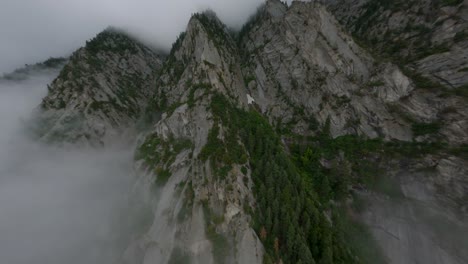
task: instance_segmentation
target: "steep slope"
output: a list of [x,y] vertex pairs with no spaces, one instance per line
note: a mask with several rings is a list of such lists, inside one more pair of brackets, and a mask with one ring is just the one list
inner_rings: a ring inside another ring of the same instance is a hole
[[[237,47],[225,28],[212,13],[197,14],[191,19],[186,32],[175,44],[158,80],[157,93],[148,111],[162,113],[151,134],[147,136],[137,152],[136,157],[145,173],[140,177],[140,191],[152,209],[153,219],[140,239],[135,240],[128,248],[124,258],[127,263],[171,263],[182,260],[192,263],[273,263],[279,261],[287,263],[312,263],[316,261],[349,263],[357,260],[345,245],[339,229],[330,225],[329,218],[323,211],[326,207],[320,204],[310,182],[301,175],[289,157],[279,136],[263,116],[257,112],[246,89],[240,65],[241,57]],[[157,198],[152,198],[151,193],[155,193]]]
[[383,137],[388,139],[411,140],[412,134],[407,122],[390,111],[388,105],[409,94],[414,88],[410,80],[396,67],[390,64],[378,65],[370,55],[353,42],[352,38],[342,31],[336,21],[320,4],[294,1],[289,9],[279,1],[268,1],[265,8],[260,12],[258,22],[250,24],[251,30],[240,39],[246,51],[249,87],[256,102],[269,117],[276,123],[296,134],[309,135],[317,129],[322,129],[329,122],[330,133],[335,137],[347,134],[361,134],[372,138]]
[[411,79],[415,87],[408,95],[392,105],[392,109],[405,118],[411,125],[417,141],[447,142],[460,150],[450,151],[443,147],[430,155],[426,154],[416,160],[405,155],[409,161],[394,163],[386,168],[388,177],[394,181],[398,196],[389,200],[387,195],[372,194],[369,199],[369,210],[364,213],[364,218],[371,228],[379,243],[384,249],[390,263],[404,263],[414,261],[429,263],[463,263],[467,261],[468,252],[464,248],[468,247],[468,241],[457,234],[466,233],[467,208],[465,201],[468,188],[466,149],[468,124],[466,88],[467,88],[466,60],[466,1],[345,1],[323,1],[360,44],[374,54],[382,63],[393,62]]
[[466,144],[468,139],[468,114],[465,107],[468,89],[467,56],[468,39],[466,38],[468,29],[467,17],[468,5],[465,1],[324,1],[339,20],[361,43],[383,60],[391,61],[399,65],[406,75],[411,77],[417,89],[398,104],[409,113],[409,118],[416,118],[413,122],[420,123],[433,124],[433,131],[437,131],[452,144]]
[[468,26],[466,22],[468,18],[468,3],[462,0],[444,1],[379,1],[357,0],[335,0],[331,1],[325,1],[340,21],[344,25],[357,37],[370,47],[384,56],[400,61],[400,63],[409,65],[421,74],[450,88],[465,87],[468,82],[468,75],[466,71],[467,64]]
[[152,92],[150,88],[154,82],[155,74],[162,64],[161,57],[148,48],[114,29],[107,29],[88,42],[85,47],[74,52],[60,74],[49,87],[49,93],[43,100],[38,113],[40,118],[38,130],[39,136],[47,142],[78,142],[95,146],[102,145],[106,142],[124,133],[131,133]]
[[[419,87],[418,79],[408,77],[396,66],[390,62],[381,62],[374,59],[366,51],[355,44],[351,37],[341,30],[338,24],[322,5],[317,3],[296,1],[288,8],[279,1],[268,1],[241,39],[241,45],[247,50],[245,57],[248,62],[243,66],[250,93],[262,110],[279,129],[287,133],[303,135],[317,135],[316,131],[327,130],[333,138],[348,134],[356,134],[371,138],[381,138],[423,142],[448,143],[454,146],[465,144],[468,139],[468,113],[465,107],[466,100],[464,96],[426,87]],[[441,185],[462,186],[465,191],[459,192],[455,200],[462,198],[461,194],[466,192],[466,179],[456,177],[457,184],[442,183]],[[463,168],[465,163],[457,159],[456,168]]]
[[[448,86],[443,82],[439,84],[425,77],[427,73],[403,59],[382,60],[355,43],[352,37],[345,32],[323,5],[312,2],[295,1],[288,7],[279,1],[267,1],[266,5],[243,31],[240,40],[246,63],[242,67],[246,73],[249,92],[272,124],[276,125],[293,147],[299,135],[315,136],[299,142],[300,156],[309,159],[307,152],[317,153],[323,159],[316,166],[330,170],[319,177],[329,177],[329,181],[339,187],[344,175],[351,173],[351,184],[367,182],[366,178],[395,182],[391,184],[407,203],[395,201],[385,204],[385,199],[376,194],[380,203],[372,201],[370,217],[364,217],[382,246],[390,263],[408,262],[412,259],[433,263],[461,263],[466,260],[466,250],[454,245],[445,247],[451,237],[457,237],[457,233],[468,228],[463,223],[466,218],[466,207],[463,202],[468,194],[466,172],[468,164],[466,158],[467,124],[466,97],[464,93],[463,71],[453,75],[453,84]],[[453,51],[441,54],[454,59],[446,60],[447,65],[437,65],[438,69],[448,69],[445,73],[456,72],[458,67],[467,61],[454,54],[464,43],[460,39],[452,45]],[[390,142],[373,149],[373,144],[381,144],[363,138],[382,138],[394,141],[397,145],[387,148]],[[373,14],[371,9],[340,6],[342,1],[336,4],[343,11],[356,10]],[[344,172],[338,172],[339,179],[334,178],[335,162],[344,166]],[[400,212],[397,218],[388,217],[390,208]],[[459,19],[456,26],[456,30],[462,30],[467,24]],[[365,136],[358,140],[351,137],[340,137],[347,134]],[[369,22],[369,27],[388,27],[377,23]],[[321,139],[321,133],[329,133],[332,139]],[[424,249],[418,250],[411,245],[425,244]],[[397,3],[387,2],[387,8],[397,7]],[[387,172],[381,178],[377,175],[382,168]],[[352,149],[354,144],[360,144],[363,150]],[[444,230],[451,235],[444,236],[436,230]],[[386,40],[379,40],[380,47],[385,47]],[[355,154],[361,155],[362,160],[356,160]],[[436,208],[446,208],[438,214]],[[316,165],[304,164],[305,169]],[[461,238],[460,243],[464,245],[468,242]],[[369,5],[385,1],[371,1]],[[456,10],[463,14],[463,6]],[[324,183],[317,177],[317,185]],[[306,152],[305,143],[311,147]],[[312,169],[311,175],[319,176]],[[420,143],[404,143],[413,140]],[[418,210],[419,214],[412,214],[413,210]],[[374,185],[367,181],[368,188]],[[445,256],[439,259],[433,255]],[[407,230],[403,233],[394,230]],[[405,254],[397,253],[404,249]],[[377,165],[368,164],[369,160]],[[379,194],[385,197],[389,194]]]
[[[214,114],[217,97],[227,98],[236,105],[245,107],[247,100],[234,43],[214,14],[196,14],[190,21],[186,32],[182,35],[174,46],[164,66],[157,83],[157,92],[149,111],[154,112],[162,112],[161,118],[155,125],[152,133],[147,136],[137,152],[137,159],[142,159],[141,166],[147,173],[139,180],[146,191],[156,193],[156,197],[148,201],[153,210],[154,219],[144,236],[131,245],[127,251],[125,258],[128,263],[135,263],[136,259],[140,258],[141,263],[176,263],[182,259],[193,263],[262,263],[263,248],[257,236],[250,226],[250,217],[244,209],[253,206],[250,177],[241,173],[241,166],[247,159],[235,156],[234,149],[225,149],[224,144],[233,144],[240,152],[244,148],[236,138],[228,138],[226,125]],[[211,153],[212,149],[217,149],[215,153]]]

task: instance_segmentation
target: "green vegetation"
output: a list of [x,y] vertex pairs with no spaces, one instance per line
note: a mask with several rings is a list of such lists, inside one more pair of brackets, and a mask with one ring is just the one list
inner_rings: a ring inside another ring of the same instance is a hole
[[193,143],[188,139],[176,139],[171,137],[167,140],[163,140],[155,134],[152,134],[147,136],[145,140],[136,151],[135,160],[143,160],[143,164],[149,169],[153,171],[156,177],[154,183],[154,188],[156,189],[165,185],[165,184],[171,176],[170,172],[166,167],[167,165],[172,163],[180,152],[186,149],[193,149]]
[[165,164],[172,160],[178,154],[185,149],[190,149],[194,146],[190,139],[176,139],[171,137],[167,140],[163,140],[155,134],[152,134],[147,136],[144,142],[138,149],[135,156],[135,160],[143,160],[146,165],[150,167],[155,166],[160,163]]
[[[419,2],[413,0],[409,1],[401,0],[375,0],[368,1],[359,9],[364,11],[356,16],[347,17],[349,18],[343,21],[351,30],[356,41],[362,46],[375,53],[374,57],[380,56],[386,60],[390,60],[397,64],[413,62],[434,54],[442,53],[450,50],[448,43],[434,43],[432,40],[432,35],[435,28],[440,26],[443,21],[437,21],[438,16],[435,16],[433,12],[443,6],[453,5],[457,5],[463,0],[451,0],[431,1],[424,4],[429,8],[414,8]],[[408,21],[395,28],[388,28],[388,16],[401,11],[407,13],[409,17]],[[466,38],[462,32],[455,37],[455,41],[460,41]]]
[[463,144],[457,147],[451,148],[447,151],[451,154],[465,159],[468,159],[468,144]]
[[244,77],[244,82],[246,87],[248,87],[248,86],[250,83],[251,82],[256,80],[256,77],[253,75],[248,75]]
[[129,52],[133,54],[137,53],[138,51],[136,42],[127,36],[123,33],[121,33],[114,29],[109,28],[100,33],[94,38],[91,40],[86,42],[86,49],[92,56],[96,56],[100,52],[114,52],[120,54],[124,54],[125,52]]
[[240,44],[243,40],[243,39],[252,29],[260,20],[260,18],[261,18],[265,8],[265,4],[261,4],[263,5],[259,6],[255,14],[253,14],[243,26],[239,32],[237,36],[238,45],[240,46]]
[[224,235],[220,234],[216,231],[216,226],[224,221],[223,216],[216,215],[208,206],[207,201],[202,203],[203,208],[205,223],[205,233],[207,237],[211,242],[212,246],[212,252],[214,259],[214,263],[225,263],[225,259],[229,252],[229,241]]
[[201,83],[193,84],[189,83],[188,82],[187,87],[191,87],[189,93],[187,103],[190,108],[194,106],[195,104],[195,92],[200,89],[201,90],[209,91],[212,87],[210,83]]
[[441,0],[440,3],[441,1],[441,6],[453,6],[461,4],[464,0]]
[[366,86],[371,88],[374,87],[384,86],[386,84],[381,80],[377,80],[375,81],[371,81],[366,84]]
[[171,176],[172,175],[170,171],[166,169],[164,169],[160,167],[159,167],[157,168],[156,169],[156,178],[157,176],[155,183],[158,187],[164,186],[167,182],[168,180]]
[[50,68],[56,68],[63,65],[67,60],[66,58],[61,57],[53,58],[55,57],[51,57],[45,61],[41,63],[39,63],[39,65]]
[[454,37],[454,41],[456,42],[460,42],[467,39],[468,37],[468,33],[465,31],[460,31],[462,32],[457,32],[455,36]]
[[437,133],[440,129],[441,128],[441,124],[439,122],[436,122],[432,123],[416,123],[412,125],[412,130],[415,137],[429,134],[433,134]]
[[174,248],[169,259],[168,264],[189,264],[191,263],[189,255],[181,249],[177,247],[175,248]]
[[[247,159],[246,151],[240,143],[238,135],[239,127],[231,123],[234,121],[230,115],[230,108],[232,107],[230,102],[225,99],[221,94],[213,94],[210,107],[213,113],[215,122],[212,129],[210,130],[207,143],[202,150],[199,157],[204,161],[210,158],[212,167],[225,172],[232,164],[242,164],[246,163]],[[222,139],[220,137],[220,124],[227,125],[227,130]],[[226,108],[226,102],[230,107]],[[220,174],[224,175],[225,173]]]
[[427,48],[418,50],[418,52],[414,55],[412,56],[410,60],[412,61],[416,61],[424,58],[434,54],[438,54],[450,51],[450,47],[447,44],[443,43],[438,45],[437,45]]
[[[267,253],[265,259],[265,263],[273,263],[280,259],[286,263],[313,263],[317,261],[321,263],[352,263],[356,262],[338,233],[333,232],[333,227],[322,212],[325,208],[319,202],[312,183],[296,166],[285,152],[279,137],[264,117],[255,111],[247,111],[241,110],[232,105],[225,97],[215,93],[212,99],[212,111],[218,124],[213,129],[209,137],[209,142],[201,157],[215,159],[219,166],[226,160],[227,164],[232,162],[242,164],[245,160],[236,158],[246,154],[250,156],[249,164],[252,170],[252,179],[254,183],[254,192],[258,202],[257,209],[254,214],[254,227],[265,246]],[[239,154],[217,152],[224,147],[231,150],[228,146],[228,138],[233,138],[239,146]],[[221,123],[224,131],[224,142],[219,137]],[[238,141],[242,142],[246,149],[243,149]]]
[[468,98],[468,84],[462,86],[450,89],[445,89],[441,95],[442,96],[459,96],[464,98]]
[[[186,66],[186,59],[185,57],[180,60],[176,57],[176,52],[181,48],[184,41],[186,37],[186,32],[181,32],[177,38],[177,39],[173,44],[170,52],[158,75],[162,76],[166,73],[170,78],[167,83],[165,80],[159,79],[157,81],[156,86],[161,87],[168,85],[174,85],[178,83],[182,76],[185,70]],[[153,98],[153,100],[158,101],[166,96],[160,93],[160,98]],[[157,104],[159,108],[166,106],[160,102]]]
[[184,195],[184,201],[182,206],[177,216],[177,220],[179,223],[184,221],[186,218],[190,213],[193,206],[195,195],[192,184],[192,182],[189,182],[185,190]]
[[[301,170],[302,174],[312,183],[320,197],[323,204],[327,203],[330,199],[337,200],[341,200],[347,196],[347,187],[352,181],[369,185],[375,182],[375,176],[379,174],[379,170],[377,165],[371,157],[370,152],[374,155],[381,150],[383,143],[380,139],[372,140],[363,140],[362,138],[354,136],[345,136],[334,139],[324,135],[307,139],[310,143],[306,144],[296,144],[291,147],[292,155],[297,167]],[[323,167],[320,161],[322,159],[330,160],[330,168]],[[338,159],[339,153],[344,153],[344,159]],[[355,178],[351,179],[354,174]]]
[[229,34],[226,29],[225,25],[221,23],[213,11],[208,10],[202,13],[197,13],[192,16],[197,19],[203,26],[208,35],[208,36],[218,49],[222,47],[231,48],[230,41],[228,40]]
[[[375,247],[362,249],[358,247],[372,244],[372,238],[363,226],[357,226],[343,215],[337,213],[341,207],[328,202],[331,200],[342,201],[349,196],[348,189],[349,184],[362,184],[393,196],[400,195],[398,188],[383,180],[379,165],[381,160],[403,157],[417,158],[429,153],[437,153],[448,150],[447,145],[440,143],[394,142],[385,142],[381,139],[366,139],[355,136],[345,136],[333,139],[326,132],[316,137],[295,138],[296,142],[289,146],[290,154],[285,153],[279,136],[264,117],[255,111],[244,111],[236,108],[223,96],[215,94],[212,99],[212,109],[215,120],[215,125],[210,133],[207,146],[202,152],[202,159],[211,159],[215,161],[215,168],[223,168],[224,164],[243,164],[244,160],[234,160],[241,155],[248,155],[257,202],[257,209],[254,213],[254,227],[266,248],[265,263],[274,263],[280,259],[286,263],[312,263],[316,262],[327,263],[359,263],[375,258],[383,259],[381,255]],[[234,157],[228,150],[226,138],[235,138],[240,150]],[[337,215],[333,217],[333,226],[322,212],[329,210]],[[339,227],[338,221],[342,221],[346,228]],[[323,161],[330,165],[324,166]]]
[[30,74],[34,71],[41,70],[49,68],[58,68],[62,66],[66,63],[67,59],[65,58],[60,58],[62,57],[54,58],[52,57],[41,63],[38,63],[31,65],[26,64],[24,67],[16,69],[12,72],[7,74],[1,75],[0,73],[0,79],[13,80],[22,80],[26,78]]
[[356,253],[357,257],[364,263],[382,264],[387,263],[385,256],[379,247],[378,243],[368,228],[362,223],[352,218],[345,210],[345,208],[340,208],[333,212],[332,218],[336,231],[342,234],[343,238],[347,243],[352,251]]
[[[314,137],[309,137],[297,138],[296,143],[290,146],[292,156],[296,165],[302,172],[311,181],[322,198],[323,204],[330,199],[339,200],[347,196],[347,191],[346,186],[350,184],[363,184],[370,188],[373,188],[390,190],[390,184],[382,182],[382,178],[376,178],[383,174],[380,170],[380,166],[379,162],[395,158],[405,158],[410,159],[422,157],[427,154],[432,154],[449,151],[450,149],[447,144],[438,142],[429,143],[417,142],[406,142],[398,141],[386,142],[381,139],[366,139],[362,137],[351,135],[342,136],[334,139],[325,134]],[[321,160],[326,160],[329,166],[325,167],[322,165]]]
[[412,79],[416,87],[421,89],[434,90],[442,92],[447,89],[443,86],[444,85],[435,82],[426,77],[423,76],[415,71],[408,69],[405,67],[400,67],[402,71],[404,74]]

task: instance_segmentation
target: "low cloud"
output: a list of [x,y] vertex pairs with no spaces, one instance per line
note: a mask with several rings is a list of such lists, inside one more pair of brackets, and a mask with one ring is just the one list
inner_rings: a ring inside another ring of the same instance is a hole
[[126,197],[131,186],[132,149],[84,150],[65,150],[43,145],[28,138],[25,131],[26,121],[47,91],[46,85],[59,73],[46,71],[21,81],[0,81],[0,118],[2,122],[0,132],[0,263],[28,264],[32,263],[45,264],[77,264],[110,263],[115,254],[111,251],[116,233],[113,229],[113,220],[119,219],[118,213],[126,203]]

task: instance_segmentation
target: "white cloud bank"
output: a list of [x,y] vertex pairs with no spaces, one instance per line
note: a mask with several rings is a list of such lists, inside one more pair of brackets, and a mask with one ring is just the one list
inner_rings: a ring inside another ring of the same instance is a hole
[[46,85],[59,73],[56,71],[39,74],[20,82],[0,82],[0,258],[0,263],[17,264],[84,264],[104,264],[111,263],[112,252],[103,251],[110,248],[116,233],[112,228],[113,220],[118,219],[116,209],[126,205],[126,196],[131,185],[132,150],[62,150],[42,145],[29,139],[25,134],[24,123],[47,91]]

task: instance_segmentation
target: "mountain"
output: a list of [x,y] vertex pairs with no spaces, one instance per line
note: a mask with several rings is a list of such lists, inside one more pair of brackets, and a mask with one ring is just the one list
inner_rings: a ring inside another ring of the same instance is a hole
[[465,1],[461,0],[421,1],[397,1],[335,0],[333,1],[325,1],[342,24],[365,45],[372,48],[380,56],[395,61],[411,70],[414,74],[418,74],[450,89],[462,88],[459,92],[466,89],[467,78],[466,65],[468,38],[468,27],[466,23],[468,16],[468,8]]
[[[78,147],[83,146],[104,147],[117,139],[136,140],[134,197],[144,211],[133,218],[138,227],[122,251],[122,263],[463,263],[468,261],[467,240],[463,235],[468,231],[466,199],[468,194],[468,121],[464,51],[466,1],[364,1],[352,0],[313,2],[293,1],[290,6],[276,0],[268,0],[239,32],[233,33],[210,11],[193,15],[167,56],[161,55],[124,33],[114,29],[104,31],[72,55],[37,110],[38,136],[44,141]],[[445,48],[438,47],[442,38]],[[399,42],[403,48],[392,47]]]
[[152,93],[151,87],[155,79],[155,74],[162,64],[162,57],[150,49],[115,29],[109,28],[96,36],[83,47],[72,54],[68,62],[57,77],[48,88],[49,92],[42,102],[39,111],[40,125],[37,129],[39,137],[48,142],[79,142],[95,146],[103,145],[107,141],[111,140],[125,132],[131,134],[136,123]]
[[52,57],[43,62],[30,65],[26,65],[22,68],[17,69],[10,73],[4,75],[0,77],[0,81],[19,81],[27,79],[31,74],[45,73],[51,70],[63,67],[67,60],[66,58],[52,58]]

